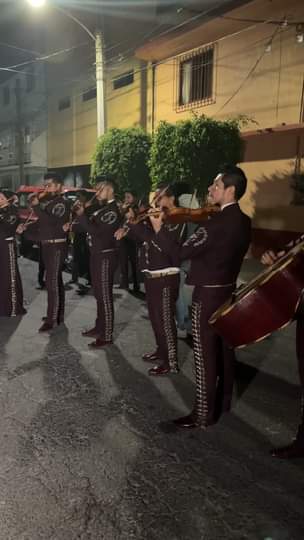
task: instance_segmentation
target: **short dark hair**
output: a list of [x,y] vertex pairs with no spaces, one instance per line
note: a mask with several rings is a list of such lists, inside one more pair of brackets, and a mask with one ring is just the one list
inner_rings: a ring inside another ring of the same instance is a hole
[[59,173],[50,171],[44,175],[44,181],[50,180],[55,183],[58,184],[63,184],[63,180],[60,174]]
[[235,186],[235,199],[238,200],[243,196],[246,191],[247,185],[247,178],[243,170],[239,167],[232,165],[227,164],[222,167],[219,173],[223,175],[222,179],[225,189],[231,186]]
[[136,194],[133,190],[129,189],[125,189],[123,193],[125,193],[123,194],[129,193],[135,198],[137,198]]
[[176,205],[177,203],[177,198],[175,193],[173,189],[171,188],[173,187],[168,187],[164,193],[162,194],[162,198],[163,196],[168,197],[174,197],[174,201]]
[[101,174],[97,174],[94,180],[95,180],[96,183],[99,183],[104,182],[102,183],[114,182],[114,178],[112,174],[108,173],[109,174],[99,173]]
[[188,182],[187,182],[181,181],[183,182],[178,182],[174,183],[171,187],[176,197],[178,198],[183,195],[186,194],[191,194],[193,190]]

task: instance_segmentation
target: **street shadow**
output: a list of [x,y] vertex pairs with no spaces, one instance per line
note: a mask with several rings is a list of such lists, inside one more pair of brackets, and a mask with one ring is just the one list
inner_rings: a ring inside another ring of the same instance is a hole
[[6,362],[7,356],[5,348],[10,339],[12,339],[14,334],[22,320],[25,315],[24,316],[12,317],[0,317],[0,372],[6,370]]
[[35,415],[27,429],[26,434],[22,439],[20,449],[22,460],[27,459],[31,460],[40,445],[40,451],[50,447],[63,448],[88,448],[94,439],[99,439],[104,425],[107,420],[102,403],[99,384],[92,379],[81,363],[81,356],[69,342],[67,328],[62,324],[55,333],[51,336],[45,349],[43,357],[39,360],[25,364],[10,374],[10,379],[29,373],[36,369],[40,369],[43,379],[43,388],[47,398],[46,402],[39,406]]
[[[128,481],[124,496],[131,502],[140,529],[146,533],[139,538],[199,539],[203,537],[203,529],[197,526],[197,516],[203,511],[208,524],[208,513],[205,502],[205,496],[215,501],[220,492],[229,493],[233,491],[233,505],[236,515],[263,513],[265,493],[262,485],[253,485],[251,477],[256,466],[261,478],[270,477],[274,491],[271,507],[267,508],[267,519],[278,520],[277,508],[286,504],[285,498],[286,492],[301,492],[301,482],[296,471],[291,471],[287,483],[285,477],[286,471],[280,474],[280,465],[268,457],[268,439],[265,434],[233,414],[226,415],[218,425],[205,432],[200,430],[189,432],[182,431],[162,432],[159,428],[159,421],[164,418],[174,418],[178,412],[150,380],[133,369],[124,357],[118,347],[113,346],[107,353],[110,370],[126,406],[124,412],[131,430],[141,439],[142,447],[133,466],[129,468]],[[231,518],[230,509],[221,507],[221,520],[225,521]],[[244,482],[250,485],[250,496],[243,498]],[[294,525],[295,530],[300,530],[300,525]],[[140,498],[136,489],[140,485]],[[173,380],[175,385],[180,375]],[[226,468],[230,465],[229,475]],[[214,490],[210,492],[211,483]],[[231,535],[231,539],[239,536]]]

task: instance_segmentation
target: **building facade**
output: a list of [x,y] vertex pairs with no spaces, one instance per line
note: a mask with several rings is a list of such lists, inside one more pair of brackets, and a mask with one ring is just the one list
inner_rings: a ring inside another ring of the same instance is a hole
[[252,216],[255,230],[255,241],[262,248],[270,243],[285,240],[304,229],[303,215],[304,173],[303,167],[304,143],[304,27],[304,3],[300,0],[255,0],[187,31],[173,33],[148,43],[137,50],[137,56],[150,64],[150,71],[148,91],[149,117],[148,130],[153,131],[161,120],[173,122],[191,117],[192,113],[210,116],[220,120],[243,117],[242,135],[245,143],[245,151],[242,165],[249,178],[248,190],[241,207]]
[[47,101],[45,79],[45,69],[42,63],[33,63],[1,84],[0,89],[1,112],[0,119],[0,186],[15,190],[22,184],[39,184],[47,168]]
[[[242,119],[241,127],[245,148],[242,166],[246,172],[249,182],[247,193],[242,202],[243,209],[252,216],[255,233],[255,242],[260,249],[288,239],[303,230],[304,175],[303,166],[304,138],[304,5],[302,0],[254,0],[250,2],[233,2],[239,7],[214,13],[199,24],[183,25],[172,32],[165,32],[160,38],[147,41],[136,50],[135,57],[124,57],[105,63],[106,128],[140,126],[152,134],[162,120],[173,122],[189,118],[194,114],[203,114],[221,120],[238,117]],[[57,94],[51,93],[49,100],[49,136],[48,143],[49,167],[68,171],[75,184],[88,179],[90,164],[96,141],[96,92],[93,78],[87,78],[67,86]],[[81,167],[86,171],[82,178]]]
[[[48,113],[49,120],[48,143],[49,168],[60,171],[64,175],[66,182],[76,185],[86,185],[89,179],[90,165],[95,147],[97,135],[97,125],[96,84],[93,74],[84,76],[81,80],[65,85],[59,85],[49,98]],[[140,60],[133,58],[123,62],[112,63],[105,68],[105,116],[106,130],[113,127],[122,128],[137,126],[142,126],[145,130],[147,121],[146,106],[146,70],[141,69],[143,64]]]

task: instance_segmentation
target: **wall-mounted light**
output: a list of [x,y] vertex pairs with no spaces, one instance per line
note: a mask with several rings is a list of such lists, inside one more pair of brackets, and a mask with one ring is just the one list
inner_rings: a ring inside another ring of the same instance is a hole
[[296,28],[296,39],[297,43],[302,44],[304,41],[304,30],[303,25],[297,25]]

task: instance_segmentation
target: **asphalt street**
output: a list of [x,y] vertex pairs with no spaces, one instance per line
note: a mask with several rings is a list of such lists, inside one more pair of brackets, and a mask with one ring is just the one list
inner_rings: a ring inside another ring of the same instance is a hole
[[[295,432],[300,411],[300,399],[294,345],[294,326],[289,327],[262,342],[239,351],[233,410],[215,426],[205,431],[176,431],[171,429],[168,420],[187,412],[192,405],[194,391],[192,350],[185,342],[179,341],[180,375],[151,379],[141,358],[141,353],[153,350],[154,344],[144,300],[115,288],[115,341],[113,346],[90,352],[80,330],[91,327],[95,317],[95,302],[92,296],[79,297],[73,288],[67,291],[67,322],[50,335],[37,334],[46,305],[46,292],[35,290],[37,263],[20,259],[28,315],[22,318],[0,319],[0,540],[178,540],[300,540],[304,539],[303,510],[304,460],[289,462],[277,461],[269,456],[270,447],[290,441]],[[245,267],[243,279],[249,274]]]

